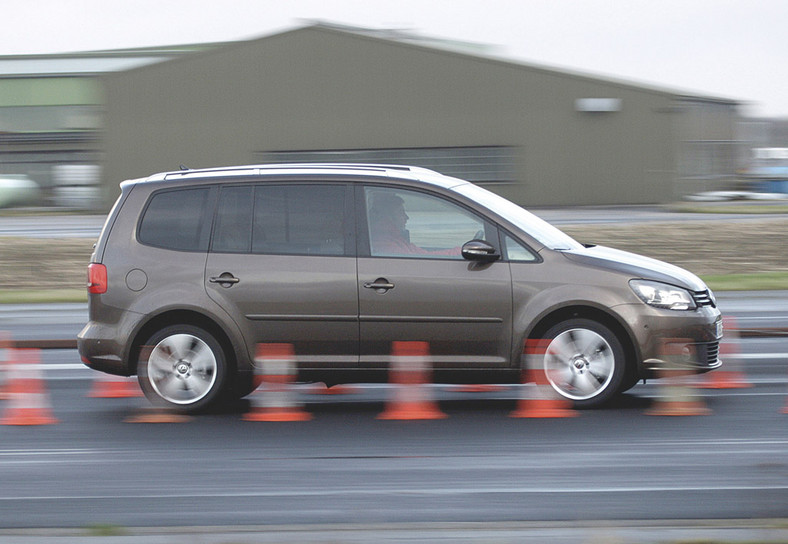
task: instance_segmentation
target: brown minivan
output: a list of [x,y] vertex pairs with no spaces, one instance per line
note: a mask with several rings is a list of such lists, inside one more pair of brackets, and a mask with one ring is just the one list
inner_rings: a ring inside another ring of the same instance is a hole
[[[142,388],[150,399],[193,412],[223,399],[238,398],[251,392],[255,345],[266,342],[289,343],[294,346],[300,380],[334,383],[386,381],[392,341],[429,341],[436,383],[500,383],[520,381],[525,341],[538,338],[545,346],[542,363],[553,389],[579,406],[594,406],[656,374],[665,364],[664,343],[678,342],[682,363],[702,372],[719,367],[718,349],[723,324],[713,294],[699,278],[679,267],[610,248],[583,245],[513,203],[474,184],[421,168],[356,164],[288,164],[177,171],[121,183],[121,194],[107,219],[88,267],[89,321],[77,338],[82,359],[91,368],[118,375],[138,375]],[[140,357],[141,346],[150,346],[150,355]]]

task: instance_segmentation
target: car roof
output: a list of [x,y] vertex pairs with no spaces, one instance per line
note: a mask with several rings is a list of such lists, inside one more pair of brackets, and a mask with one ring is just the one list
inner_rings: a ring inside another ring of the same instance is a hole
[[244,177],[245,178],[258,178],[275,177],[279,179],[291,176],[302,176],[319,177],[323,175],[330,176],[334,179],[339,176],[352,179],[353,177],[369,179],[371,177],[412,181],[419,181],[446,189],[469,183],[463,180],[444,175],[429,169],[414,166],[355,163],[290,163],[288,164],[268,164],[235,166],[199,169],[190,169],[183,167],[179,170],[154,174],[149,177],[125,181],[122,185],[152,182]]

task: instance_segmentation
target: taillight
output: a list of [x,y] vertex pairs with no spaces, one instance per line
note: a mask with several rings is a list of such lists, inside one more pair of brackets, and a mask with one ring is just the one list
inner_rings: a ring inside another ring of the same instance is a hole
[[91,263],[88,267],[88,277],[87,288],[89,293],[94,294],[101,294],[106,293],[108,280],[107,277],[107,270],[105,265],[96,263]]

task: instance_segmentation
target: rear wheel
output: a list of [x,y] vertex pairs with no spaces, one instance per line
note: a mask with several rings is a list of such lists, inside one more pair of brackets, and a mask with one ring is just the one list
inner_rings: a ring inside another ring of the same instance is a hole
[[227,366],[226,357],[221,345],[213,335],[201,328],[190,325],[173,325],[160,330],[151,337],[146,344],[151,350],[142,350],[138,363],[138,379],[143,392],[154,404],[176,408],[191,412],[200,410],[214,403],[224,390],[227,374]]
[[545,335],[546,349],[543,364],[549,383],[562,396],[573,401],[576,406],[581,407],[597,406],[604,403],[620,390],[625,373],[626,362],[622,344],[615,334],[607,327],[593,320],[577,318],[564,321],[550,328]]

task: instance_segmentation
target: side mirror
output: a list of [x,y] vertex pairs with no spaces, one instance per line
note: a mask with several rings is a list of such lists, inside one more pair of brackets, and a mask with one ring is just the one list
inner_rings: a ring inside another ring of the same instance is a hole
[[495,247],[485,241],[476,239],[466,243],[462,246],[461,255],[467,260],[481,262],[492,262],[499,259],[500,255]]

